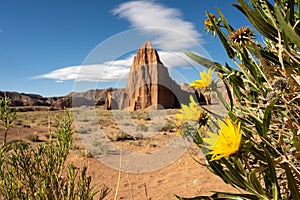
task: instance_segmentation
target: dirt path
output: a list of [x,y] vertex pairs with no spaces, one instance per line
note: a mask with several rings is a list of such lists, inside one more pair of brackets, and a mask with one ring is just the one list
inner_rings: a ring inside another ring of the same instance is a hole
[[[147,200],[152,199],[176,199],[174,194],[185,197],[194,197],[201,194],[210,194],[210,191],[233,191],[232,188],[225,184],[216,176],[209,171],[204,167],[196,163],[188,153],[185,153],[182,157],[170,165],[162,169],[156,171],[145,173],[131,173],[121,172],[121,176],[118,195],[118,199],[143,199]],[[73,152],[70,157],[70,161],[74,162],[77,166],[84,165],[88,165],[88,169],[89,173],[92,177],[93,182],[97,187],[105,185],[112,189],[107,199],[114,199],[116,188],[118,181],[119,171],[106,166],[94,158],[80,158]]]

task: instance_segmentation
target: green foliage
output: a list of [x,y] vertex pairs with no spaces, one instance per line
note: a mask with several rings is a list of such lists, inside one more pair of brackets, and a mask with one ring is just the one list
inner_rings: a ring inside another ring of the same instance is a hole
[[[98,192],[91,185],[91,177],[87,175],[87,168],[78,169],[72,164],[66,164],[67,157],[72,144],[72,133],[71,124],[72,122],[71,113],[67,113],[67,116],[62,119],[61,117],[56,117],[56,125],[55,140],[51,140],[51,142],[39,145],[34,149],[27,145],[17,142],[10,144],[3,144],[0,149],[0,193],[1,199],[70,199],[83,199],[81,200],[93,199]],[[109,191],[109,188],[104,188],[100,191],[100,195],[99,199],[103,199]]]
[[109,136],[109,138],[113,141],[117,141],[132,140],[133,138],[133,137],[129,135],[122,131],[117,131],[115,132],[111,132]]
[[13,123],[15,120],[17,115],[15,111],[11,109],[9,105],[10,101],[10,99],[9,98],[5,96],[4,98],[0,99],[0,120],[2,123],[3,128],[4,126],[4,139],[3,143],[6,144],[7,137],[7,133],[10,127],[12,127]]
[[176,128],[176,125],[173,121],[167,120],[165,124],[162,129],[162,131],[167,131],[168,132],[172,131],[172,129]]
[[[227,100],[221,96],[220,92],[216,91],[221,101],[228,110],[228,115],[232,121],[238,120],[241,124],[241,129],[243,133],[242,141],[238,152],[220,160],[210,161],[211,155],[206,155],[206,167],[221,178],[224,182],[229,184],[241,191],[246,191],[245,194],[235,194],[215,192],[212,196],[201,196],[193,198],[183,198],[176,196],[180,199],[300,199],[300,93],[300,18],[299,1],[289,0],[282,1],[275,0],[273,6],[269,1],[263,0],[254,1],[250,0],[251,6],[243,0],[238,0],[239,5],[235,5],[249,20],[252,24],[265,38],[264,45],[254,41],[253,32],[249,27],[242,27],[234,30],[219,9],[217,9],[221,23],[215,24],[210,14],[207,13],[208,20],[212,21],[213,31],[217,33],[228,55],[236,65],[236,67],[211,61],[188,51],[183,51],[186,55],[200,64],[208,68],[213,67],[225,85],[228,96]],[[196,133],[194,141],[200,148],[203,142]]]
[[148,131],[148,127],[144,124],[137,124],[136,131],[147,132]]

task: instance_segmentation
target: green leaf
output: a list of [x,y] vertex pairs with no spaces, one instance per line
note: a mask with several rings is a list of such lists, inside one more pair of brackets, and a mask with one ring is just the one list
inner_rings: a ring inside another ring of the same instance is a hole
[[244,96],[240,89],[240,88],[235,85],[232,85],[233,90],[235,95],[240,102]]
[[255,66],[253,66],[253,61],[252,63],[248,57],[247,52],[243,52],[242,54],[241,52],[242,61],[244,66],[247,67],[247,68],[251,74],[252,75],[251,79],[252,77],[251,81],[253,82],[254,80],[258,80],[257,76],[258,72],[259,71],[255,69]]
[[230,112],[229,110],[228,115],[232,121],[235,121],[236,117],[237,118],[233,112],[231,110]]
[[288,4],[289,11],[288,9],[289,17],[288,15],[290,23],[293,24],[295,23],[295,19],[294,14],[295,14],[294,10],[295,2],[293,1],[288,1],[289,6]]
[[229,170],[224,170],[223,174],[224,173],[226,173],[228,177],[230,177],[233,183],[240,188],[244,189],[245,191],[247,187],[246,188],[246,183],[243,177],[235,170],[230,162],[229,162],[224,158],[222,158],[221,161],[224,165],[225,164],[228,169]]
[[197,200],[208,199],[208,196],[202,196],[191,198],[186,198],[180,197],[176,195],[175,195],[177,199],[182,200]]
[[296,151],[300,151],[300,142],[299,144],[300,140],[300,136],[297,135],[297,129],[293,129],[293,144],[296,149]]
[[[225,183],[230,184],[232,183],[231,179],[224,172],[223,166],[219,163],[215,161],[211,161],[213,162],[209,162],[209,167],[210,167],[212,172],[213,172],[221,178],[222,178],[222,179]],[[209,160],[210,160],[210,157],[206,156],[206,159]]]
[[269,10],[272,11],[274,9],[272,5],[267,1],[263,0],[250,0],[250,2],[252,5],[256,13],[260,14],[264,19],[265,20],[269,23],[271,24],[272,23],[272,19],[271,21],[269,14],[270,16]]
[[257,193],[258,191],[258,194],[264,195],[264,192],[262,187],[257,177],[255,172],[253,171],[249,173],[248,178],[249,181],[254,188]]
[[205,196],[205,195],[192,198],[186,198],[180,197],[176,195],[175,196],[180,200],[213,200],[211,199],[218,200],[259,200],[260,198],[254,195],[250,194],[235,193],[225,192],[215,192],[213,195],[209,196]]
[[300,195],[297,185],[297,181],[296,181],[294,176],[291,171],[288,164],[287,163],[283,163],[282,165],[281,163],[282,168],[284,168],[286,173],[288,183],[288,187],[291,193],[291,195],[293,198],[294,199],[300,199]]
[[272,196],[274,200],[279,200],[279,193],[277,187],[277,186],[274,182],[272,185]]
[[255,158],[264,162],[268,162],[266,160],[266,158],[264,150],[260,149],[256,148],[258,147],[253,146],[252,145],[250,150],[253,155]]
[[270,39],[276,42],[277,41],[276,36],[277,38],[277,32],[275,28],[266,21],[261,16],[254,12],[244,0],[238,0],[240,6],[236,5],[233,5],[245,14],[251,23],[261,34]]
[[284,47],[286,48],[288,52],[291,52],[289,44],[290,44],[289,40],[285,33],[282,33],[282,38],[284,42],[283,43]]
[[183,53],[196,62],[205,67],[209,69],[210,68],[217,68],[217,64],[221,65],[218,63],[214,62],[210,60],[200,56],[194,53],[190,52],[186,50],[183,50]]
[[[260,49],[260,53],[265,59],[270,61],[271,62],[272,62],[277,65],[281,65],[280,64],[278,56],[272,53],[261,48]],[[284,63],[285,67],[291,67],[291,64],[285,60],[284,59]],[[255,50],[253,47],[251,52],[254,52]]]
[[284,33],[289,39],[292,42],[297,45],[298,48],[300,48],[300,38],[298,34],[295,31],[290,24],[286,23],[284,18],[281,13],[280,9],[275,7],[274,10],[275,10],[275,14]]
[[219,15],[224,26],[229,34],[233,31],[235,30],[229,25],[229,24],[223,14],[220,9],[216,8],[217,11]]
[[[265,159],[268,165],[268,167],[263,174],[265,183],[265,187],[271,194],[272,192],[272,196],[276,195],[279,199],[281,199],[280,190],[280,186],[279,188],[276,172],[275,167],[274,158],[269,151],[268,147],[267,149],[266,147],[264,150],[265,155],[264,159]],[[275,190],[276,188],[276,192]]]
[[262,126],[262,133],[263,137],[265,137],[266,139],[268,129],[269,129],[270,124],[271,120],[271,116],[273,107],[276,103],[279,97],[278,95],[276,96],[266,108],[265,110]]
[[297,8],[298,11],[298,20],[300,17],[300,0],[297,1],[298,9]]
[[230,109],[227,109],[231,111],[232,111],[233,107],[233,99],[231,91],[227,83],[225,81],[224,83],[227,93],[228,96],[230,101]]
[[215,22],[211,16],[206,12],[206,14],[208,17],[210,21],[211,21],[215,31],[216,31],[225,49],[227,53],[227,54],[231,59],[234,58],[234,52],[233,50],[229,45],[227,41],[228,41],[228,39],[224,33],[220,28],[220,27],[215,24]]
[[[232,69],[230,74],[228,75],[228,79],[229,78],[231,83],[233,83],[239,87],[243,89],[245,89],[244,82],[239,71]],[[226,65],[227,67],[227,62]]]
[[228,110],[232,110],[232,106],[230,107],[223,96],[223,95],[219,90],[215,90],[216,93],[218,97],[221,102],[226,108]]

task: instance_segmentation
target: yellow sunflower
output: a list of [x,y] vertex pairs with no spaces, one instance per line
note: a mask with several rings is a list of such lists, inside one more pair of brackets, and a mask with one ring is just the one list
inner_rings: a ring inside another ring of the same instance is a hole
[[[211,19],[207,19],[204,21],[204,25],[209,28],[211,28],[213,25],[211,21],[209,20]],[[215,15],[213,14],[209,14],[215,22],[217,25],[218,21]]]
[[207,133],[209,137],[210,138],[203,138],[203,142],[207,144],[206,148],[212,151],[206,154],[211,154],[213,155],[210,161],[221,159],[223,157],[228,157],[233,154],[237,152],[239,150],[242,134],[241,130],[240,129],[240,123],[232,122],[229,118],[225,118],[225,123],[220,120],[218,120],[219,128],[220,126],[219,135],[209,132]]
[[191,83],[190,82],[190,86],[197,88],[206,88],[210,86],[212,84],[213,80],[212,76],[213,72],[213,70],[211,67],[206,74],[206,71],[205,70],[201,72],[200,73],[200,78],[201,78],[200,80],[196,80]]
[[184,122],[187,121],[192,120],[197,121],[199,118],[201,114],[201,112],[199,104],[195,102],[195,101],[191,94],[190,97],[190,101],[189,106],[182,104],[182,108],[179,112],[181,113],[175,115]]

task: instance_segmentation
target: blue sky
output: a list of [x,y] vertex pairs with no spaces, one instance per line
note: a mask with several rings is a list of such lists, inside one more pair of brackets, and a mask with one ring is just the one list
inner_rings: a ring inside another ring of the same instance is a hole
[[111,86],[122,87],[134,54],[144,40],[149,39],[158,50],[161,58],[168,67],[172,78],[178,81],[191,81],[198,77],[198,71],[189,67],[194,64],[182,57],[181,50],[186,49],[195,51],[222,63],[228,61],[224,51],[218,39],[213,39],[212,35],[204,32],[205,11],[216,13],[215,8],[220,8],[230,23],[236,28],[241,26],[248,25],[246,18],[235,8],[230,5],[237,2],[230,0],[212,0],[208,1],[198,0],[183,0],[127,1],[115,0],[111,1],[91,0],[87,1],[81,0],[17,0],[1,1],[0,12],[0,55],[1,75],[0,90],[40,94],[44,96],[56,96],[65,95],[81,87],[78,82],[82,81],[88,84],[82,87],[83,90],[89,87],[96,88],[103,88]]

